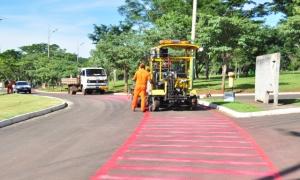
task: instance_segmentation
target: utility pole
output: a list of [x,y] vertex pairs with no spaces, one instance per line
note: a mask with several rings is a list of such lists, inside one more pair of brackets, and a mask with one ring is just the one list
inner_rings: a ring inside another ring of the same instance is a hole
[[195,35],[196,23],[197,9],[197,0],[193,0],[193,9],[192,20],[192,24],[191,39],[192,43],[194,43],[195,39]]
[[79,44],[77,44],[77,57],[76,55],[77,62],[77,66],[79,63],[79,50],[80,46],[81,46],[85,43],[83,42]]
[[[191,38],[191,42],[194,43],[195,39],[196,22],[197,8],[197,0],[193,0],[193,4],[192,19],[192,25]],[[190,75],[189,75],[191,79],[190,88],[191,90],[193,87],[194,72],[195,64],[194,66],[195,62],[195,57],[193,57],[190,64]]]
[[51,35],[57,31],[58,29],[57,28],[53,30],[50,29],[50,27],[48,27],[48,49],[47,47],[48,51],[48,60],[50,57],[50,41]]

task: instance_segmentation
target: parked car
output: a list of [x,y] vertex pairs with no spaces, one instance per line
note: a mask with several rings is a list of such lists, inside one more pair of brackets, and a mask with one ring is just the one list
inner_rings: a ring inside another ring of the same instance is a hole
[[31,87],[30,83],[29,83],[26,81],[18,81],[15,83],[14,92],[18,93],[22,92],[27,93],[31,93]]

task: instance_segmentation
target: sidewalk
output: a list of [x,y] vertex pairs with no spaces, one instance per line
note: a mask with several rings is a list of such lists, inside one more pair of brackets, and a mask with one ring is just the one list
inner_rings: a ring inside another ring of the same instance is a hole
[[[262,109],[262,111],[256,112],[238,112],[223,106],[210,103],[206,101],[202,98],[199,99],[199,104],[213,108],[217,109],[231,116],[238,118],[257,117],[261,116],[276,115],[285,114],[296,113],[300,113],[300,106],[293,104],[292,100],[295,99],[300,99],[300,93],[296,92],[294,93],[281,93],[279,96],[279,101],[278,106],[274,106],[273,103],[266,104],[257,102],[254,101],[254,94],[242,94],[236,95],[236,101],[237,101],[255,106],[261,109]],[[212,97],[221,97],[224,95],[218,94],[213,94]],[[271,98],[269,99],[272,99],[272,95]]]

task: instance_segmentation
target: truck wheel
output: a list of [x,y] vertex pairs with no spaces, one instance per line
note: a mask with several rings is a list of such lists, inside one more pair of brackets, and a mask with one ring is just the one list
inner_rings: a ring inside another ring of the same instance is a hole
[[83,89],[83,95],[87,95],[87,90],[85,89]]
[[77,87],[74,85],[70,87],[71,94],[74,95],[75,95],[77,91]]

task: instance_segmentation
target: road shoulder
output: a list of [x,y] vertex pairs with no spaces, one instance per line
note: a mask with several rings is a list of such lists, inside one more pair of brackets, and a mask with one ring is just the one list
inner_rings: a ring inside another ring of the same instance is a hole
[[47,96],[46,97],[50,98],[54,98],[60,100],[61,102],[60,104],[52,106],[51,107],[36,111],[23,114],[15,116],[11,118],[5,119],[0,121],[0,128],[4,127],[20,122],[28,120],[32,118],[48,114],[49,113],[63,109],[67,107],[68,105],[68,104],[65,100],[58,98]]

